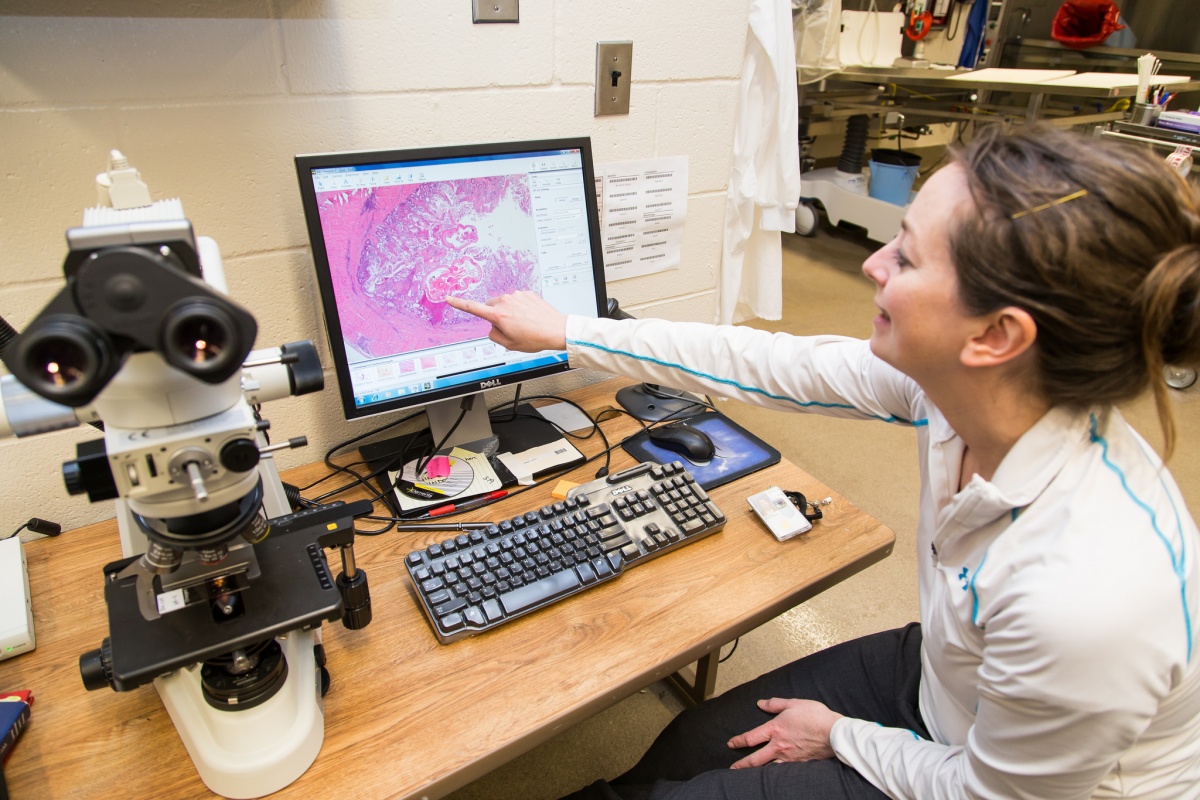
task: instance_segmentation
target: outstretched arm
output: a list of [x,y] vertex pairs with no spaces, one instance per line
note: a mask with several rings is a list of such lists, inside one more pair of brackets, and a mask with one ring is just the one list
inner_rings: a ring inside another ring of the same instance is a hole
[[539,295],[530,291],[519,291],[490,299],[486,304],[454,296],[447,298],[447,303],[454,308],[478,316],[493,325],[489,338],[507,349],[528,352],[537,352],[548,349],[561,350],[566,349],[566,316],[553,307]]

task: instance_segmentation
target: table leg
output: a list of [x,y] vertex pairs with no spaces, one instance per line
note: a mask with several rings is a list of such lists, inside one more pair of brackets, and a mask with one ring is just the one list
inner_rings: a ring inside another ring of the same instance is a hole
[[[667,676],[668,684],[688,706],[698,705],[714,693],[719,659],[719,649],[707,654],[695,663],[694,667],[689,667]],[[690,679],[685,673],[694,673],[694,678]]]

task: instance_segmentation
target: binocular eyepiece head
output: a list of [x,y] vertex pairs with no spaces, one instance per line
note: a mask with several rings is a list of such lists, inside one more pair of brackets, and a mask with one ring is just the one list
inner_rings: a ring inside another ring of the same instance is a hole
[[[172,241],[169,246],[160,242],[143,245],[102,247],[85,254],[72,250],[67,260],[67,285],[0,355],[14,376],[25,386],[48,400],[72,407],[86,406],[105,388],[132,352],[156,351],[169,365],[205,383],[218,384],[236,374],[253,346],[258,327],[249,312],[180,267],[181,262],[199,264],[188,242]],[[180,259],[179,250],[188,250],[186,258]]]

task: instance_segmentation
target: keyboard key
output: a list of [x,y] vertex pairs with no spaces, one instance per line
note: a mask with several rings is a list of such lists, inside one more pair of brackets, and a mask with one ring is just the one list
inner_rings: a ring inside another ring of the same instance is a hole
[[483,601],[483,610],[489,623],[501,619],[502,615],[501,608],[499,602],[493,599]]
[[464,627],[465,623],[463,617],[458,613],[453,613],[439,619],[443,629],[452,632]]
[[434,610],[437,615],[443,617],[453,612],[459,611],[467,605],[466,600],[460,597],[457,597],[435,607]]
[[576,566],[576,571],[584,584],[591,584],[597,580],[597,576],[595,572],[589,564],[585,563]]
[[548,576],[502,595],[500,601],[505,612],[510,615],[516,614],[567,593],[582,586],[579,578],[574,571],[565,571]]
[[632,543],[632,539],[622,531],[619,535],[611,539],[606,540],[602,543],[602,547],[606,552],[619,549]]

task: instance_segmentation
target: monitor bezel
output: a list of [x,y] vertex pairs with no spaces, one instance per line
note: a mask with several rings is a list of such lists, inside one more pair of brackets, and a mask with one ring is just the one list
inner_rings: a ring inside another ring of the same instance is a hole
[[338,310],[311,170],[343,166],[351,167],[412,161],[541,152],[568,149],[580,149],[592,263],[597,318],[607,314],[607,297],[590,136],[533,140],[429,146],[397,149],[330,152],[297,155],[294,159],[318,289],[321,311],[333,362],[343,414],[347,421],[423,406],[572,370],[568,360],[517,371],[489,379],[399,397],[360,408],[356,405]]

